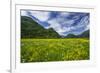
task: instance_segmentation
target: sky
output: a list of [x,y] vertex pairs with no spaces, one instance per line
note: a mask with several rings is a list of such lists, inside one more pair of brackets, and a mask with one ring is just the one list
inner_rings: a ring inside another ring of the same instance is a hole
[[55,11],[41,11],[27,10],[22,10],[21,12],[21,16],[26,16],[30,17],[36,22],[43,27],[44,27],[44,29],[54,28],[52,29],[59,34],[61,36],[67,36],[69,34],[79,35],[80,34],[87,30],[89,30],[89,22],[90,14],[85,12],[69,12]]

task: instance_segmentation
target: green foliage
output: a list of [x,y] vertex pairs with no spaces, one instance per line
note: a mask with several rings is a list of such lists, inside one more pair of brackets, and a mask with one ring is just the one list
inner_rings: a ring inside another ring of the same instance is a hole
[[84,32],[81,34],[77,36],[82,38],[86,37],[89,38],[90,36],[89,32],[90,34],[90,30],[88,30]]
[[44,39],[49,38],[59,38],[60,37],[57,32],[55,32],[52,28],[48,29],[45,29],[40,25],[34,21],[29,17],[23,16],[21,16],[21,38],[46,38]]
[[71,60],[69,61],[74,60],[88,60],[89,58],[89,41],[88,39],[74,38],[70,38],[66,39],[21,39],[21,61],[22,63],[37,62],[41,62],[56,61],[67,61]]
[[89,38],[90,35],[89,34],[90,31],[88,30],[86,31],[85,31],[81,34],[79,35],[69,34],[64,38]]
[[68,38],[77,38],[77,36],[73,34],[69,34],[65,37]]
[[[51,28],[49,29],[45,29],[40,25],[34,21],[34,20],[29,17],[23,16],[21,16],[21,38],[37,38],[42,39],[40,38],[44,39],[49,38],[49,39],[52,38],[61,38],[61,36]],[[70,34],[65,37],[62,38],[89,38],[89,30],[88,30],[79,35]]]
[[89,36],[89,30],[86,31],[79,35],[69,34],[68,36],[61,38],[61,36],[59,36],[57,32],[55,32],[52,28],[50,29],[45,29],[40,25],[34,21],[29,17],[23,16],[21,16],[21,61],[22,63],[35,62],[40,62],[57,61],[62,61],[81,60],[85,60],[89,59],[89,38],[88,40]]

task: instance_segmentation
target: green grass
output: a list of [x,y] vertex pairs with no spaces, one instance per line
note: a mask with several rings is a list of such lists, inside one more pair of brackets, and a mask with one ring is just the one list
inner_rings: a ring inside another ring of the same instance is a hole
[[56,61],[64,61],[79,60],[88,60],[89,58],[89,41],[88,39],[76,38],[72,39],[74,38],[70,38],[66,39],[21,39],[21,61],[22,63],[35,62],[41,62]]

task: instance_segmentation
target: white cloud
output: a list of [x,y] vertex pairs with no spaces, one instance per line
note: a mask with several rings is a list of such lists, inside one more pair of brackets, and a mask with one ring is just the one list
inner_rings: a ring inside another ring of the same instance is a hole
[[86,16],[84,17],[83,17],[79,23],[76,25],[79,26],[88,25],[88,22],[89,18],[90,17]]
[[59,16],[58,14],[58,17],[66,17],[70,15],[70,12],[61,12]]
[[[69,19],[65,17],[71,16],[69,15],[72,13],[68,12],[62,12],[58,14],[56,18],[51,18],[53,19],[47,20],[51,17],[50,14],[52,12],[40,11],[30,11],[28,12],[32,15],[30,16],[33,16],[39,20],[35,20],[35,21],[42,25],[44,24],[42,22],[48,22],[47,23],[51,25],[49,26],[44,26],[45,29],[53,28],[59,35],[64,36],[65,36],[69,33],[71,33],[76,34],[76,35],[81,33],[84,32],[84,31],[89,29],[89,20],[88,22],[89,18],[88,16],[83,17],[80,21],[79,19],[79,22],[74,26],[71,25],[75,23],[74,22],[80,18],[80,17],[76,15],[76,16],[72,18],[74,19]],[[27,12],[25,11],[21,11],[21,15],[24,16],[29,16]],[[79,31],[76,31],[77,30],[82,28],[86,28]],[[41,20],[41,23],[38,22],[40,22]],[[74,30],[75,30],[75,31],[71,31]]]
[[70,26],[76,21],[72,20],[65,19],[65,21],[61,23],[68,26]]
[[69,27],[63,27],[62,29],[62,25],[55,19],[51,19],[53,20],[49,20],[48,23],[50,24],[50,28],[53,28],[57,33],[61,35],[66,35],[62,33],[67,32],[71,30],[71,28]]
[[61,25],[55,20],[57,19],[52,19],[47,22],[50,24],[50,28],[54,28],[56,31],[60,29]]
[[57,19],[51,19],[53,20],[49,20],[48,23],[50,24],[50,28],[52,28],[60,35],[64,35],[61,33],[65,31],[61,28],[61,25],[55,20]]
[[[73,26],[72,25],[71,30],[77,30],[81,29],[83,30],[77,31],[72,31],[71,33],[76,35],[80,34],[85,31],[89,29],[89,18],[90,17],[86,16],[84,17],[83,17],[79,23],[75,26]],[[82,28],[83,28],[84,29],[82,29]]]
[[73,20],[78,20],[79,18],[79,16],[75,16],[74,15]]
[[49,17],[50,12],[47,12],[43,11],[45,12],[41,11],[29,11],[31,14],[33,16],[39,20],[42,21],[46,21]]

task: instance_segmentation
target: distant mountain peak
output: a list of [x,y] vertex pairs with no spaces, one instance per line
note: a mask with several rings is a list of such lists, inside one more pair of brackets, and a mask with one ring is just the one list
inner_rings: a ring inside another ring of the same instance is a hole
[[27,16],[31,18],[40,25],[46,29],[52,28],[53,30],[57,32],[60,36],[65,37],[69,34],[72,34],[77,35],[82,33],[87,30],[89,30],[89,13],[79,12],[68,12],[54,11],[33,11],[31,10],[27,11],[23,10],[22,12],[21,10],[21,15],[23,16]]

